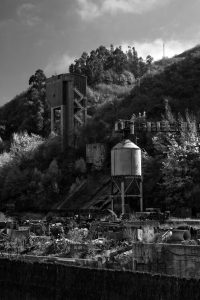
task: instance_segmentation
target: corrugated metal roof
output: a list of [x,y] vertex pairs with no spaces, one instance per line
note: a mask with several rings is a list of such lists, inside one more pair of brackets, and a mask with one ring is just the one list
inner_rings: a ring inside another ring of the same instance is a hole
[[133,149],[140,149],[139,147],[128,139],[125,140],[115,145],[112,149],[112,150],[127,149],[127,148],[130,149],[128,148]]

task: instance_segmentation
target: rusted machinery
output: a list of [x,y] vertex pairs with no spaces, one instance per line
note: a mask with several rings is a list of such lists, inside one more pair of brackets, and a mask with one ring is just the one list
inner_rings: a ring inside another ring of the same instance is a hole
[[168,132],[174,132],[187,131],[193,128],[196,128],[198,132],[199,130],[200,132],[200,124],[196,124],[195,122],[191,122],[190,124],[187,122],[181,122],[173,121],[175,122],[170,122],[167,120],[156,121],[151,122],[146,120],[146,116],[141,116],[140,114],[140,116],[134,119],[134,117],[129,120],[123,120],[121,119],[115,122],[115,132],[121,133],[125,136],[131,134],[133,135],[139,132],[149,133]]

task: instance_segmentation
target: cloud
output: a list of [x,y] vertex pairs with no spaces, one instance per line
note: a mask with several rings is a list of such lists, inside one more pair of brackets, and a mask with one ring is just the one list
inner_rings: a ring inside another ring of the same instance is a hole
[[91,20],[96,18],[106,13],[114,14],[119,12],[137,14],[141,14],[149,11],[161,6],[165,5],[171,1],[172,0],[98,0],[99,2],[92,0],[75,0],[77,1],[79,6],[78,11],[78,12],[83,20]]
[[74,58],[70,56],[66,53],[59,57],[57,57],[55,56],[50,59],[49,62],[45,68],[44,71],[47,76],[49,76],[57,74],[66,73],[68,72],[68,68],[71,63],[73,63],[73,62],[75,58]]
[[83,20],[91,20],[101,15],[101,10],[98,5],[89,0],[77,0],[79,5],[79,7],[78,12]]
[[170,1],[168,0],[161,0],[163,1],[157,0],[105,0],[103,4],[102,9],[105,11],[109,11],[113,13],[120,11],[126,12],[127,13],[131,13],[140,14],[151,10],[154,9],[159,6],[164,5],[168,2]]
[[14,23],[15,22],[11,19],[4,19],[6,20],[1,20],[0,23],[0,29],[4,29],[4,30],[8,27]]
[[17,14],[22,23],[30,27],[36,26],[37,25],[41,23],[41,18],[38,16],[39,12],[39,7],[31,3],[25,3],[21,5],[20,5],[17,10]]
[[136,42],[138,41],[127,43],[122,43],[122,48],[125,52],[128,49],[128,45],[132,46],[133,45],[138,53],[138,55],[143,57],[145,59],[147,55],[151,55],[154,59],[154,60],[158,60],[162,58],[163,56],[163,42],[165,46],[165,56],[168,57],[172,57],[177,54],[179,54],[186,50],[195,46],[199,42],[196,40],[173,40],[175,39],[167,40],[163,41],[162,39],[156,39],[152,41]]

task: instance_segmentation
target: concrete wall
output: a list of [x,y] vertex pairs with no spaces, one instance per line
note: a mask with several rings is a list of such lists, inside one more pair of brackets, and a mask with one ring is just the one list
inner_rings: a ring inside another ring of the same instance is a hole
[[135,243],[133,247],[133,269],[139,271],[145,271],[157,273],[162,273],[172,275],[176,275],[181,277],[185,277],[200,278],[200,246],[183,245],[177,244],[173,244],[139,243]]
[[126,271],[100,270],[96,269],[59,265],[61,264],[48,263],[28,262],[17,260],[0,259],[0,300],[24,300],[22,299],[30,300],[55,300],[80,300],[123,300],[175,300],[200,300],[200,281],[193,279],[187,280],[171,276],[157,275]]
[[96,143],[94,144],[86,144],[86,159],[87,163],[89,163],[93,164],[94,168],[99,170],[102,169],[103,166],[106,158],[106,145],[101,143]]

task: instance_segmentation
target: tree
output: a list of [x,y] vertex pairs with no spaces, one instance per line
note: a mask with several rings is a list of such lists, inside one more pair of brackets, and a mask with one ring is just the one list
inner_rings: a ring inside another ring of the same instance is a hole
[[[85,51],[80,58],[75,60],[74,64],[71,64],[69,68],[70,73],[74,73],[81,74],[87,76],[88,80],[88,84],[93,86],[99,83],[105,82],[109,83],[113,74],[120,75],[126,70],[128,71],[128,65],[127,56],[122,50],[121,46],[114,48],[112,44],[109,51],[105,46],[101,46],[96,49],[91,51],[89,56]],[[113,81],[114,84],[118,82]],[[118,77],[120,76],[115,76]]]
[[88,82],[92,85],[99,83],[103,77],[103,61],[102,57],[98,57],[98,52],[96,51],[91,51],[90,55],[87,59],[87,60],[86,64],[87,68],[86,74],[88,78]]
[[127,57],[126,55],[122,50],[120,46],[116,48],[113,53],[111,59],[112,63],[112,67],[115,72],[119,74],[120,74],[126,69],[127,65]]
[[44,143],[44,139],[41,136],[33,134],[29,135],[26,131],[22,133],[14,133],[13,136],[11,143],[10,151],[10,155],[14,158],[15,162],[15,163],[26,164],[27,162],[28,161],[32,159],[41,144],[42,145]]
[[43,71],[39,69],[35,73],[35,74],[30,77],[29,82],[29,88],[26,99],[24,110],[25,115],[19,129],[22,131],[26,130],[30,133],[40,134],[44,136],[48,135],[50,131],[50,112],[49,105],[46,98],[46,77]]
[[153,57],[150,55],[149,54],[146,58],[146,63],[148,67],[149,72],[151,73],[151,68],[153,60]]
[[179,144],[174,140],[167,153],[167,157],[163,163],[162,173],[163,175],[163,186],[166,192],[166,201],[170,206],[174,208],[182,206],[191,206],[192,202],[196,206],[200,207],[198,203],[194,203],[193,195],[193,191],[197,191],[197,186],[199,186],[199,179],[200,173],[199,171],[200,163],[199,146],[196,144],[200,142],[197,140],[193,142],[189,141],[183,144]]
[[13,167],[9,169],[5,178],[3,188],[1,192],[1,199],[5,202],[12,200],[15,203],[29,202],[29,185],[31,181],[32,175],[29,169],[27,169],[21,170],[19,166],[15,165]]
[[3,152],[4,148],[4,143],[0,135],[0,153]]
[[45,94],[46,78],[45,74],[44,74],[43,70],[39,69],[37,70],[36,70],[35,74],[30,77],[29,80],[29,85],[31,88],[35,88],[36,89],[42,93]]
[[87,70],[86,66],[86,62],[88,58],[88,54],[85,52],[83,52],[80,58],[75,60],[75,64],[71,64],[69,69],[70,73],[74,73],[79,74],[86,75]]
[[161,184],[165,197],[165,205],[173,211],[174,210],[179,207],[189,207],[197,209],[195,210],[200,210],[200,205],[199,200],[200,190],[199,186],[200,180],[200,159],[199,144],[200,138],[195,127],[190,125],[193,124],[193,118],[186,111],[186,116],[188,127],[186,130],[182,129],[179,134],[160,134],[154,138],[154,145],[161,157],[162,163],[161,173],[162,179]]
[[147,71],[147,67],[142,57],[139,57],[138,60],[138,76],[139,78],[143,76],[146,72]]

